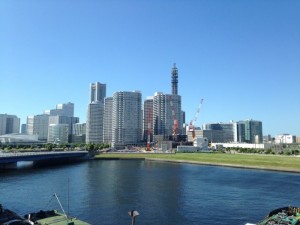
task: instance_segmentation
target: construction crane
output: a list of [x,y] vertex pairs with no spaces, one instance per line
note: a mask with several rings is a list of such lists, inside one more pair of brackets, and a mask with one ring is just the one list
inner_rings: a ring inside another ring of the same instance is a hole
[[173,124],[173,140],[176,140],[177,134],[178,125],[178,121],[175,114],[174,106],[172,98],[172,94],[171,96],[170,94],[169,99],[172,112]]
[[199,115],[201,106],[202,106],[203,100],[202,98],[201,100],[196,113],[193,119],[193,120],[190,121],[189,127],[189,131],[192,132],[192,137],[194,142],[196,136],[195,133],[195,123]]

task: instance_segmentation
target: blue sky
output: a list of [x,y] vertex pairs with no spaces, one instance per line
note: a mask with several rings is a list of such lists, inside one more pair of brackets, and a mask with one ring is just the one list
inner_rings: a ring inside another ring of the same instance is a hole
[[186,113],[186,122],[193,119],[202,97],[204,101],[196,125],[212,122],[225,122],[252,119],[263,121],[263,134],[276,135],[286,133],[300,136],[300,0],[151,0],[50,0],[41,1],[37,0],[1,0],[0,8],[0,113],[14,114],[21,118],[21,123],[25,123],[28,115],[40,114],[46,109],[51,109],[60,103],[71,102],[75,103],[75,116],[80,117],[80,122],[85,122],[87,106],[89,99],[89,83],[98,81],[107,84],[107,97],[118,91],[141,90],[144,99],[158,91],[171,93],[171,68],[175,62],[179,71],[179,92],[183,101],[182,108]]

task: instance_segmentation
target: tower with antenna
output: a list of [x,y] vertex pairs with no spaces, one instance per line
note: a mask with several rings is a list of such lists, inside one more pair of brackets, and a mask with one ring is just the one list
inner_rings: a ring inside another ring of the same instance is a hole
[[178,95],[178,70],[176,66],[176,63],[174,63],[172,70],[172,95]]

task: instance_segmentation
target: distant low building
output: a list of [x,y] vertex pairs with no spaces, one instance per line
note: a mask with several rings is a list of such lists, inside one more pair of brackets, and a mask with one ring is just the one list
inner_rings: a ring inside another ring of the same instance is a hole
[[212,143],[211,146],[212,149],[219,149],[220,147],[223,148],[243,148],[260,149],[270,149],[272,146],[273,145],[268,143],[262,144],[244,143]]
[[5,135],[0,135],[0,143],[4,145],[26,145],[39,144],[44,143],[38,140],[38,135],[34,135],[18,134],[7,134]]
[[295,136],[288,134],[284,134],[280,135],[277,135],[275,138],[275,143],[279,144],[281,143],[285,144],[289,144],[296,143],[296,136]]
[[272,142],[272,138],[271,135],[265,135],[267,136],[263,136],[263,142],[266,143],[271,143]]
[[[203,124],[203,137],[207,137],[210,142],[216,142],[229,143],[234,142],[245,143],[253,143],[258,144],[263,143],[262,122],[250,119],[237,122],[232,121],[228,123],[213,123]],[[202,136],[200,131],[199,135]]]
[[183,145],[177,146],[177,152],[200,152],[209,151],[208,146],[208,139],[206,138],[199,137],[195,139],[193,143],[193,146],[185,146]]

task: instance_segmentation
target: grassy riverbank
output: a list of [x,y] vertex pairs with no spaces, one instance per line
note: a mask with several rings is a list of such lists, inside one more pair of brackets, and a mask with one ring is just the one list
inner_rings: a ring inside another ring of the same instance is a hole
[[262,169],[283,171],[300,172],[300,157],[286,156],[262,155],[255,154],[251,155],[245,154],[234,154],[212,153],[188,153],[166,154],[127,154],[123,153],[121,154],[101,154],[95,157],[99,159],[104,158],[131,158],[144,158],[148,160],[156,160],[177,162],[184,163],[192,163],[201,164],[216,165],[237,167],[246,168],[253,168]]

